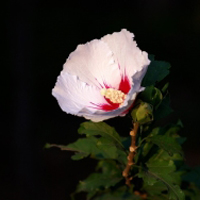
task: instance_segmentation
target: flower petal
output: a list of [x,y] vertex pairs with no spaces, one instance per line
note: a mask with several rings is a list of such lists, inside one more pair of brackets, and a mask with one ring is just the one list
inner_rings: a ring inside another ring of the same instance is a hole
[[116,32],[110,35],[110,34],[107,35],[100,39],[103,41],[107,43],[112,52],[113,52],[115,61],[118,62],[122,77],[126,77],[126,75],[131,82],[131,78],[135,73],[142,70],[145,66],[149,65],[150,61],[149,62],[148,56],[146,52],[142,52],[137,46],[136,42],[134,41],[133,40],[134,34],[129,32],[125,29],[122,29],[121,32]]
[[136,94],[131,94],[131,93],[127,95],[126,103],[124,103],[122,107],[119,108],[109,112],[105,111],[99,107],[99,109],[96,108],[92,105],[107,105],[109,106],[108,102],[104,99],[100,92],[98,88],[94,86],[91,86],[79,80],[77,76],[68,74],[68,73],[62,71],[60,75],[57,80],[56,84],[52,91],[53,96],[56,98],[60,106],[63,111],[68,113],[80,116],[84,116],[87,119],[89,119],[96,122],[108,119],[114,117],[122,115],[132,104],[136,96]]
[[85,112],[92,114],[96,111],[96,109],[92,109],[93,103],[96,103],[101,102],[102,104],[106,104],[107,102],[100,93],[99,89],[95,86],[91,86],[79,80],[77,76],[68,74],[68,73],[62,71],[60,75],[57,80],[56,84],[52,91],[53,96],[56,97],[57,100],[62,110],[68,113],[81,116],[80,113],[83,110],[88,110]]
[[93,41],[89,42],[84,45],[78,45],[77,49],[69,55],[69,57],[64,65],[64,71],[68,72],[70,74],[78,76],[79,79],[84,82],[90,85],[97,86],[98,88],[109,87],[118,88],[121,79],[120,76],[120,72],[117,63],[114,61],[112,52],[111,51],[106,43],[100,40],[91,40]]
[[[55,96],[62,110],[68,113],[80,116],[84,116],[85,118],[96,122],[119,116],[124,116],[132,106],[138,93],[144,89],[141,85],[142,80],[146,72],[149,61],[146,52],[142,52],[137,46],[136,42],[133,39],[134,35],[126,30],[124,28],[121,32],[110,35],[107,35],[100,40],[93,40],[83,45],[79,45],[74,52],[72,52],[64,65],[61,73],[57,80],[56,84],[52,91],[53,96]],[[121,91],[126,94],[126,98],[122,104],[114,103],[101,94],[101,88],[110,88],[110,87]]]

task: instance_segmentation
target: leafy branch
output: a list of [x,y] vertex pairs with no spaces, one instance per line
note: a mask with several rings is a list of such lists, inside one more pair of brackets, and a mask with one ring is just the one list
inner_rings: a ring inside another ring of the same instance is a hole
[[62,150],[73,151],[72,160],[79,160],[89,156],[93,159],[97,159],[97,166],[94,173],[91,173],[85,180],[81,180],[78,185],[76,191],[73,195],[73,200],[81,192],[86,194],[86,200],[139,200],[143,199],[150,200],[185,200],[200,200],[200,168],[191,169],[184,164],[183,152],[181,145],[186,139],[178,135],[181,127],[182,129],[182,124],[180,120],[175,124],[169,124],[160,126],[160,121],[173,112],[170,106],[170,98],[168,90],[169,83],[163,83],[163,79],[169,74],[170,64],[162,61],[155,61],[154,56],[150,56],[151,63],[141,85],[145,87],[145,90],[139,94],[132,110],[131,115],[133,123],[133,128],[128,136],[122,138],[118,132],[112,127],[104,122],[94,123],[90,121],[82,123],[77,131],[83,137],[72,143],[67,145],[47,144],[45,148],[57,147]]

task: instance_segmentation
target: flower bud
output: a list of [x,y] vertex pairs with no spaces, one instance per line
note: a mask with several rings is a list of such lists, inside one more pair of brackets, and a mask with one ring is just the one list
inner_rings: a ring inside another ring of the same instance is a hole
[[131,114],[134,122],[139,122],[140,124],[144,124],[152,121],[153,119],[153,109],[151,105],[145,102],[141,102],[132,110]]

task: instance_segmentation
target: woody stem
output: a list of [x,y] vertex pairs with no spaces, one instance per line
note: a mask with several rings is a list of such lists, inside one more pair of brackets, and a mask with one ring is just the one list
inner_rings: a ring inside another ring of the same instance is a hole
[[128,156],[127,159],[128,160],[127,163],[126,167],[123,172],[122,174],[126,181],[126,185],[130,186],[131,184],[130,182],[132,178],[133,177],[129,177],[129,172],[131,168],[134,163],[133,162],[134,157],[136,153],[137,146],[136,145],[136,137],[139,126],[139,124],[140,123],[137,122],[133,123],[133,128],[130,132],[131,140],[131,146],[129,147],[129,151],[130,151]]

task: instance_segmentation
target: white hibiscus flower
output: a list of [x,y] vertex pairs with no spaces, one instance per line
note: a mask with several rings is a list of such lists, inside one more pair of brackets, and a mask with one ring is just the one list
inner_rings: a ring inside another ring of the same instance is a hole
[[142,51],[138,48],[136,42],[133,40],[134,34],[124,29],[120,32],[116,32],[105,36],[99,40],[95,39],[83,45],[78,45],[75,51],[70,54],[59,76],[58,76],[56,84],[52,91],[53,96],[56,98],[62,110],[73,115],[82,116],[95,122],[101,121],[118,116],[124,116],[132,106],[137,94],[144,89],[141,85],[142,80],[146,72],[148,66],[150,62],[147,53]]

